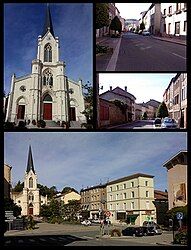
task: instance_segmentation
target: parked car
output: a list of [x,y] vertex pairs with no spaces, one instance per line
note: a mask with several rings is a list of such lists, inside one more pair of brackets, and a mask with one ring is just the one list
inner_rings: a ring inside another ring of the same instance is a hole
[[151,33],[147,30],[143,30],[142,35],[145,36],[149,36],[150,34]]
[[178,126],[175,120],[171,118],[167,117],[166,117],[162,120],[161,127],[161,128],[165,128],[163,129],[168,128],[172,128],[173,129],[178,127]]
[[144,226],[142,227],[144,236],[154,236],[155,234],[155,230],[154,232],[153,227],[150,227]]
[[144,236],[144,232],[142,227],[128,227],[122,230],[122,235],[125,236],[135,236],[139,237]]
[[144,221],[143,223],[143,227],[145,227],[149,228],[149,229],[151,232],[152,235],[153,231],[155,235],[159,235],[163,233],[162,229],[161,228],[156,222],[152,221]]
[[90,226],[91,225],[91,221],[89,220],[85,220],[80,223],[85,226]]
[[155,117],[154,123],[154,127],[161,127],[161,118],[157,117],[156,119]]
[[155,235],[161,235],[163,232],[160,226],[159,225],[154,225],[153,227],[149,227],[152,228],[152,229],[155,233]]

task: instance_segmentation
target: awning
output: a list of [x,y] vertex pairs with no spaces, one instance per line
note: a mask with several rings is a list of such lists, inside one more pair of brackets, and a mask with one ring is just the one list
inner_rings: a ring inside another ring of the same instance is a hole
[[127,218],[136,218],[140,215],[137,214],[127,214]]

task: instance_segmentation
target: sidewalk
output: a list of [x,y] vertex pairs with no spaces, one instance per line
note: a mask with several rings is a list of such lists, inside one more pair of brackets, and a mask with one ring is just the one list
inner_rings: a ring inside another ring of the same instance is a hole
[[153,37],[151,38],[157,39],[163,41],[174,43],[184,45],[186,46],[187,45],[186,40],[174,37],[170,38],[171,37],[161,37],[150,35]]

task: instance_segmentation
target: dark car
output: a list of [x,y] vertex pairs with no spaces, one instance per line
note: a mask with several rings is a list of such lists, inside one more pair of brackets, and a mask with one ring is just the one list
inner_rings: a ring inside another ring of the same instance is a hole
[[157,118],[159,117],[155,118],[154,125],[156,127],[161,127],[161,118]]
[[139,237],[144,236],[143,228],[141,227],[128,227],[122,230],[122,235],[125,236],[135,236]]
[[155,235],[155,231],[154,231],[153,227],[150,227],[144,226],[142,227],[144,236],[154,236]]

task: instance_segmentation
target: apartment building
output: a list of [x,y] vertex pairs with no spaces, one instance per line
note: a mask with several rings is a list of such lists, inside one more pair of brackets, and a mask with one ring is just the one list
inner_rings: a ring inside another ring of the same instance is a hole
[[144,221],[149,221],[151,220],[156,221],[156,209],[154,203],[154,184],[153,177],[155,176],[139,173],[131,175],[111,181],[107,183],[107,210],[111,212],[111,216],[110,217],[111,223],[116,224],[120,223],[122,221],[126,221],[130,225],[137,225],[141,226]]
[[173,35],[182,37],[186,37],[187,33],[187,3],[161,3],[161,11],[162,15],[161,24],[161,31],[162,35],[166,35],[165,34],[170,36]]
[[179,126],[183,128],[187,128],[187,73],[177,73],[175,77],[172,78],[168,86],[163,95],[163,100],[168,108],[169,116],[174,119],[178,122]]
[[168,194],[168,200],[169,210],[175,207],[183,206],[187,205],[188,198],[187,183],[187,151],[182,150],[177,153],[177,154],[173,155],[170,159],[166,161],[163,165],[167,170]]
[[82,214],[84,213],[82,212],[86,212],[91,219],[95,219],[100,218],[100,217],[106,209],[106,203],[107,199],[106,192],[106,184],[102,184],[94,186],[93,186],[81,189],[80,193],[81,197]]
[[160,104],[161,103],[153,99],[151,99],[145,103],[144,102],[142,103],[135,104],[135,116],[138,120],[140,117],[140,120],[142,116],[146,111],[147,115],[147,119],[154,119],[156,117],[156,113],[158,108]]

